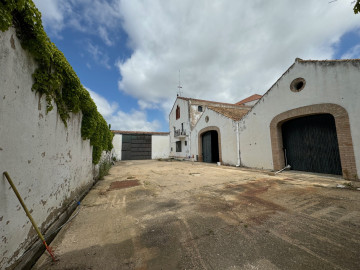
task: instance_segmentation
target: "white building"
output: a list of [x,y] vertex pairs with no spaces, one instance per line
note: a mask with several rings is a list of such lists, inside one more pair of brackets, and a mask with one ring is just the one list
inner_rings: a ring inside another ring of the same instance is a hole
[[181,97],[177,98],[169,116],[170,140],[170,157],[193,158],[198,161],[215,162],[232,165],[274,170],[278,170],[290,165],[293,170],[342,175],[346,179],[358,179],[360,172],[360,106],[360,59],[346,60],[328,60],[320,61],[296,59],[294,63],[263,96],[254,95],[235,104],[228,104]]
[[320,61],[296,59],[294,64],[284,73],[245,116],[241,119],[239,132],[240,140],[241,166],[278,170],[289,164],[295,170],[326,173],[343,175],[345,179],[358,179],[360,171],[360,88],[360,59],[346,60],[328,60]]
[[[170,142],[170,157],[183,158],[193,158],[196,160],[202,161],[204,157],[203,150],[205,150],[205,161],[210,162],[223,162],[224,157],[227,164],[236,165],[238,158],[238,152],[235,148],[231,146],[231,153],[229,153],[226,141],[231,136],[230,142],[236,140],[236,127],[235,122],[239,120],[251,107],[239,101],[239,105],[233,104],[210,101],[181,97],[177,97],[169,116]],[[203,139],[203,134],[207,147],[203,148],[201,142],[199,145],[198,141]],[[216,146],[218,150],[213,150]]]
[[192,154],[196,157],[198,161],[211,162],[219,162],[226,165],[238,166],[240,165],[239,144],[239,138],[238,134],[239,126],[239,120],[249,111],[249,107],[229,108],[208,106],[194,127],[191,132],[191,140]]

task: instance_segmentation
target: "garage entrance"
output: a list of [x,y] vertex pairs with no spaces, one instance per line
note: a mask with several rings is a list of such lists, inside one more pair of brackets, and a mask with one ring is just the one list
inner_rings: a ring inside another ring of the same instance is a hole
[[124,160],[140,160],[151,159],[152,145],[151,135],[143,135],[123,134],[122,137],[122,148],[121,155],[122,153],[121,159]]
[[219,160],[219,154],[218,139],[218,135],[217,131],[213,130],[206,132],[202,134],[201,138],[202,144],[202,152],[203,162],[214,163],[218,162]]
[[320,114],[316,115],[312,115],[289,120],[282,125],[282,129],[285,164],[287,165],[291,165],[291,169],[295,170],[322,173],[341,175],[342,173],[338,142],[334,117],[330,114]]

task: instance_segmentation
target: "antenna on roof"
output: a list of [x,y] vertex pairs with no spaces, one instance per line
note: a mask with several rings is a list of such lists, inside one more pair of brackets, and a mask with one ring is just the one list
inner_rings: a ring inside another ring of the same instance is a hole
[[182,96],[182,92],[181,89],[182,89],[180,77],[180,68],[179,70],[179,82],[178,87],[177,85],[178,91],[177,96]]

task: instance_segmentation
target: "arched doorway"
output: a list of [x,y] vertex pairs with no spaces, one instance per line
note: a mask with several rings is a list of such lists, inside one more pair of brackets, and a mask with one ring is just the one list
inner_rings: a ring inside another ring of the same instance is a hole
[[201,138],[202,150],[202,154],[203,162],[214,163],[218,162],[219,160],[219,154],[218,139],[218,135],[217,131],[213,130],[206,132],[202,134]]
[[[215,126],[209,126],[202,129],[198,132],[198,161],[202,162],[222,162],[221,133],[219,128]],[[205,161],[204,159],[204,153],[206,157]],[[209,153],[211,153],[211,157],[209,157]],[[203,151],[204,145],[206,149],[207,150],[204,149]]]
[[285,163],[282,128],[283,124],[293,119],[307,116],[323,114],[331,114],[335,120],[336,132],[340,157],[343,178],[348,179],[358,180],[354,151],[354,148],[352,140],[349,117],[347,112],[341,105],[326,103],[323,104],[316,104],[297,108],[281,113],[273,118],[270,124],[271,147],[272,147],[273,164],[274,170],[279,170],[285,167]]
[[283,123],[282,128],[283,147],[284,151],[285,165],[290,165],[292,170],[331,174],[341,175],[342,173],[338,142],[334,117],[330,114],[319,114],[315,115],[310,115],[289,120]]

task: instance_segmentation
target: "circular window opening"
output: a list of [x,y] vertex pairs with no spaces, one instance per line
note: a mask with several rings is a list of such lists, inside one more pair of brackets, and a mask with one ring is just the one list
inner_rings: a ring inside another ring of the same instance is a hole
[[290,90],[294,92],[299,92],[304,89],[306,83],[305,79],[301,78],[296,78],[298,79],[294,79],[291,83],[290,86]]
[[205,119],[206,124],[209,120],[209,117],[207,115],[205,118]]

